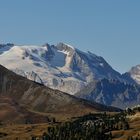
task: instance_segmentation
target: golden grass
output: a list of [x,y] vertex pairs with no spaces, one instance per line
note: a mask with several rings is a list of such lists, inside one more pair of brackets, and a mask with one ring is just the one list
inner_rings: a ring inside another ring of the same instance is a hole
[[6,133],[7,135],[7,136],[0,138],[0,140],[16,140],[18,137],[18,140],[31,140],[31,136],[38,136],[38,137],[42,136],[43,132],[47,132],[47,127],[50,125],[45,123],[43,124],[31,124],[33,125],[29,124],[21,125],[22,124],[16,125],[8,125],[1,127],[0,128],[0,133]]
[[129,121],[130,129],[128,130],[124,130],[112,131],[113,136],[113,140],[125,140],[129,139],[127,138],[131,136],[134,137],[135,137],[139,135],[140,135],[140,118],[139,114],[135,114],[137,115],[131,116],[129,117]]

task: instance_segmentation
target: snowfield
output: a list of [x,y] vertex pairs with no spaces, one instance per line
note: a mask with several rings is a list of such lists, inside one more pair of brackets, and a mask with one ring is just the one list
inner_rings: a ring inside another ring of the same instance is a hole
[[0,64],[18,74],[28,78],[29,79],[43,84],[54,89],[58,89],[65,92],[72,94],[76,93],[94,79],[100,79],[105,78],[118,79],[120,78],[120,74],[111,68],[111,66],[101,57],[94,54],[90,52],[83,52],[69,45],[62,43],[60,43],[56,45],[51,45],[47,44],[42,46],[28,45],[22,45],[6,44],[0,45]]

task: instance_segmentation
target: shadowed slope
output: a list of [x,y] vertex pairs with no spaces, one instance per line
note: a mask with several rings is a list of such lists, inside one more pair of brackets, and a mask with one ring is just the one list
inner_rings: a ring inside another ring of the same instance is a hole
[[[0,67],[0,95],[1,101],[5,97],[8,101],[8,105],[9,105],[14,102],[19,106],[31,111],[37,113],[45,115],[51,114],[53,116],[57,117],[57,116],[61,117],[63,116],[70,117],[79,116],[90,112],[105,111],[118,111],[118,109],[110,107],[108,107],[92,102],[92,103],[85,101],[87,100],[80,99],[68,94],[64,93],[60,91],[51,89],[40,84],[31,81],[12,72],[1,66]],[[14,114],[18,113],[17,108]],[[2,105],[0,102],[0,106]],[[7,110],[10,109],[9,107]],[[16,107],[16,105],[13,106]]]

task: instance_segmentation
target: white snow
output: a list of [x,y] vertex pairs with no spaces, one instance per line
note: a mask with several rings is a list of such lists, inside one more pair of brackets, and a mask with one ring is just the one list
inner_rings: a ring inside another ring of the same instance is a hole
[[103,67],[104,67],[104,64],[102,63],[98,64]]
[[[104,69],[104,63],[96,61],[97,56],[93,55],[92,53],[88,54],[73,48],[72,46],[68,45],[62,50],[52,46],[48,49],[48,46],[26,45],[16,45],[11,47],[7,46],[0,48],[0,64],[11,70],[12,70],[18,74],[26,77],[32,80],[39,82],[39,81],[43,82],[43,84],[52,88],[58,89],[71,94],[75,94],[77,92],[95,77],[102,77],[105,75],[100,75],[100,74],[97,69],[99,65],[103,67]],[[93,62],[91,66],[89,65],[88,64],[88,60],[89,61]],[[84,61],[83,57],[84,56],[89,59]],[[51,49],[52,53],[53,54],[50,54],[49,49]],[[72,57],[74,57],[74,53],[76,53],[77,54],[75,58]],[[71,69],[71,65],[74,65],[73,69]],[[82,53],[80,57],[79,53]],[[78,69],[76,68],[75,67],[77,67],[78,64]],[[93,63],[95,60],[95,64]],[[92,66],[93,64],[94,66],[93,68]],[[99,56],[98,61],[100,58]]]
[[132,68],[129,72],[132,79],[135,80],[139,85],[140,83],[140,65],[136,65],[138,66],[132,67]]
[[[70,59],[69,54],[69,53],[70,52],[57,50],[53,48],[51,49],[54,51],[54,55],[52,59],[51,59],[49,63],[43,56],[48,50],[47,47],[39,46],[27,46],[23,45],[25,46],[13,46],[13,47],[9,49],[9,47],[7,50],[7,47],[0,50],[0,52],[4,52],[1,54],[0,55],[0,64],[13,71],[32,80],[33,79],[31,73],[34,72],[40,77],[44,84],[51,87],[52,88],[58,88],[53,85],[54,79],[57,81],[59,86],[61,86],[61,90],[63,87],[64,81],[69,81],[71,80],[76,81],[80,83],[76,78],[72,77],[65,77],[63,78],[56,76],[59,75],[63,72],[66,73],[66,72],[70,72],[68,68],[69,68]],[[65,92],[68,92],[67,89],[64,89]],[[72,91],[71,94],[74,94],[74,91]]]
[[64,43],[64,44],[74,50],[75,48],[72,46],[66,43]]

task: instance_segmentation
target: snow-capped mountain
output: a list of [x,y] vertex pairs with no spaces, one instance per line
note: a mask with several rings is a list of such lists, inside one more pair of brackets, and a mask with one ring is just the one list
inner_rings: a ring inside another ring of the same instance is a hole
[[112,69],[112,67],[101,57],[94,54],[90,52],[83,52],[69,45],[62,43],[60,43],[56,45],[52,45],[46,44],[42,46],[27,45],[1,44],[0,47],[0,64],[20,75],[37,82],[42,83],[47,86],[56,89],[72,94],[78,93],[77,92],[89,83],[93,81],[93,79],[98,79],[98,80],[103,78],[112,79],[119,79],[122,77],[119,73]]
[[131,78],[138,84],[140,84],[140,65],[139,65],[132,67],[130,71],[128,73]]

